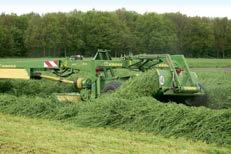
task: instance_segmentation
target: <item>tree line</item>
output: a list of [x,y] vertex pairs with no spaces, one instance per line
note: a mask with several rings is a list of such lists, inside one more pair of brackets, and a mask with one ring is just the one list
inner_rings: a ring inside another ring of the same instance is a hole
[[15,14],[6,14],[2,13],[0,16],[0,57],[25,57],[48,56],[66,56],[76,54],[81,54],[85,56],[91,56],[99,49],[107,49],[111,51],[112,56],[118,56],[130,53],[136,54],[141,53],[159,53],[182,54],[188,57],[209,57],[222,58],[231,57],[231,20],[224,18],[192,17],[188,17],[180,13],[167,13],[163,14],[151,13],[140,14],[122,9],[111,12],[104,12],[92,10],[93,11],[83,12],[75,10],[68,13],[49,13],[41,15],[35,13],[25,14],[19,16]]

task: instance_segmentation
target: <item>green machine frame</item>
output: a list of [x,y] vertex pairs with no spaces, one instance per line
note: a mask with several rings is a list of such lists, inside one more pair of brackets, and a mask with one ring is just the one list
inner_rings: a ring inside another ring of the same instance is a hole
[[[136,71],[138,75],[142,75],[143,72],[154,69],[158,72],[159,79],[159,90],[158,94],[162,96],[179,96],[183,97],[199,96],[205,95],[205,91],[201,88],[196,74],[190,70],[183,55],[155,54],[144,54],[132,56],[125,56],[118,59],[112,59],[108,51],[102,50],[98,50],[93,59],[87,60],[74,60],[69,58],[58,60],[47,60],[35,59],[21,60],[19,59],[14,61],[0,60],[0,79],[8,78],[11,79],[41,79],[41,78],[72,84],[76,87],[76,95],[80,95],[81,99],[85,100],[86,99],[97,98],[104,92],[103,89],[108,82],[115,81],[122,81],[133,77],[132,75],[124,76],[117,76],[114,70],[118,68],[132,71]],[[52,72],[53,75],[49,75],[45,72]]]

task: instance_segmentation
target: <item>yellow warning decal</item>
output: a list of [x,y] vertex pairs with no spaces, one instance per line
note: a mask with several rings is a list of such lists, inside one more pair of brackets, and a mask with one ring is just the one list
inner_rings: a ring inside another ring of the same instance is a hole
[[16,65],[12,64],[0,64],[0,67],[5,68],[16,68]]
[[104,66],[118,67],[122,67],[122,63],[114,63],[104,62]]
[[81,97],[80,96],[76,96],[72,95],[74,96],[62,95],[58,95],[56,96],[59,101],[62,102],[66,102],[66,101],[70,102],[81,101]]
[[157,67],[169,67],[169,65],[164,63],[160,64],[158,64]]

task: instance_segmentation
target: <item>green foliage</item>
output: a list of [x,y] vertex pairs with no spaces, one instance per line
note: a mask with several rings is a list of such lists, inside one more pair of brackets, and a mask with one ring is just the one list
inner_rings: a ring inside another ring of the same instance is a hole
[[225,50],[227,49],[225,49],[228,44],[229,44],[230,36],[227,32],[229,32],[230,28],[229,29],[230,25],[230,24],[227,18],[221,18],[223,19],[216,18],[214,21],[213,27],[215,42],[215,47],[217,52],[217,56],[221,55],[221,57],[225,58]]
[[189,57],[230,57],[231,50],[230,46],[231,34],[231,21],[226,18],[214,18],[188,17],[179,13],[170,13],[164,14],[150,13],[146,13],[142,15],[135,12],[127,11],[123,8],[113,12],[103,12],[94,10],[86,12],[73,11],[68,13],[48,13],[41,16],[34,13],[18,16],[14,14],[9,15],[3,14],[0,15],[0,56],[8,57],[31,56],[63,56],[75,54],[82,54],[85,56],[91,56],[100,48],[111,50],[113,56],[119,56],[122,54],[131,52],[136,53],[171,53],[184,54]]
[[172,52],[172,53],[176,52],[175,48],[176,42],[176,37],[174,25],[167,19],[159,15],[154,13],[150,13],[140,17],[137,22],[137,31],[140,33],[141,43],[143,45],[144,51],[142,52],[155,53],[157,52],[160,53]]
[[1,14],[0,17],[0,56],[25,56],[27,52],[26,46],[25,43],[25,36],[24,38],[25,31],[27,27],[27,17],[25,16],[21,16],[19,17],[14,14],[9,15]]
[[[212,23],[207,20],[202,18],[196,17],[192,18],[191,17],[190,23],[191,23],[189,27],[188,28],[188,35],[191,37],[188,37],[186,41],[184,54],[187,56],[194,57],[201,57],[212,56],[211,53],[212,51],[213,53],[214,43],[214,37],[212,29]],[[188,51],[192,51],[193,52],[188,52]]]

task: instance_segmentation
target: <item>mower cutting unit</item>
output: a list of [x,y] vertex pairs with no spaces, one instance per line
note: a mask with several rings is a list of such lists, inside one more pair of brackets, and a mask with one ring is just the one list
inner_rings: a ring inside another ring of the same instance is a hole
[[[174,101],[186,103],[192,105],[203,105],[206,95],[202,86],[201,86],[195,73],[190,71],[183,55],[155,54],[146,54],[131,56],[125,56],[120,59],[112,60],[108,52],[104,50],[98,50],[98,51],[92,60],[78,60],[67,58],[63,60],[43,60],[39,59],[29,60],[15,60],[13,63],[6,60],[0,60],[0,79],[47,79],[74,85],[76,90],[68,94],[57,94],[57,98],[61,101],[67,101],[86,100],[96,98],[100,96],[103,93],[117,89],[125,80],[132,79],[134,76],[139,75],[148,70],[157,71],[158,77],[159,90],[155,95],[156,98],[162,101]],[[135,75],[126,75],[120,76],[116,74],[116,69],[124,69],[130,72],[136,72]]]

